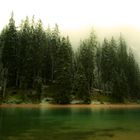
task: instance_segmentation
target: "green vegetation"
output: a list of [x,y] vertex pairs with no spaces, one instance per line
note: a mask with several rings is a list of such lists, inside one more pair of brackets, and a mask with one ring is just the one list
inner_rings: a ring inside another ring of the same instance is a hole
[[131,49],[127,47],[127,44],[121,35],[120,39],[115,39],[107,40],[106,37],[102,43],[98,41],[96,36],[93,31],[88,38],[80,42],[79,48],[74,53],[68,36],[66,37],[61,36],[58,26],[57,24],[53,30],[49,26],[46,31],[43,27],[41,20],[35,23],[34,16],[30,22],[29,17],[22,21],[20,26],[16,28],[14,19],[12,14],[8,25],[0,32],[0,103],[5,102],[9,97],[15,99],[17,103],[30,101],[35,102],[39,102],[45,97],[52,98],[55,103],[62,104],[70,103],[74,99],[82,101],[84,103],[89,104],[95,98],[96,100],[96,94],[93,89],[100,91],[99,100],[106,99],[104,100],[115,102],[122,102],[140,99],[140,72],[138,64],[135,60],[134,55]]

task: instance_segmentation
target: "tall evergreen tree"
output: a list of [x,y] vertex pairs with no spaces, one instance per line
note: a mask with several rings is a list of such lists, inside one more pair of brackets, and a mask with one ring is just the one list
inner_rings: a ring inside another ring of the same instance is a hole
[[13,18],[13,12],[10,19],[8,25],[5,29],[5,31],[3,31],[3,36],[2,38],[3,42],[2,59],[3,67],[7,72],[8,76],[7,74],[8,82],[8,86],[17,86],[18,70],[18,59],[19,45],[19,41],[18,32],[16,28],[14,19]]
[[33,65],[34,71],[34,79],[38,78],[39,77],[40,77],[39,79],[41,78],[42,74],[43,60],[43,52],[46,45],[46,35],[44,31],[43,30],[43,26],[41,20],[39,20],[33,29],[32,38],[32,43],[33,51],[32,55],[33,59],[33,63],[34,67]]
[[56,68],[56,85],[58,90],[56,94],[55,96],[54,94],[54,98],[57,103],[62,104],[70,103],[71,98],[72,84],[72,54],[73,54],[70,42],[69,43],[69,39],[68,37],[66,38],[63,37],[61,43],[61,44],[58,49],[57,53]]
[[125,96],[126,98],[126,93],[128,93],[128,89],[127,78],[124,72],[125,71],[121,71],[120,73],[115,72],[114,74],[115,74],[113,81],[113,87],[111,96],[114,98],[112,98],[114,102],[124,102]]
[[116,42],[112,36],[112,38],[110,42],[106,39],[105,38],[102,46],[101,64],[101,74],[102,80],[104,84],[104,90],[108,90],[111,91],[112,89],[112,79],[114,78],[114,74],[117,70],[118,65],[117,60],[117,46]]
[[27,16],[26,19],[23,21],[22,22],[20,29],[20,87],[23,88],[32,88],[33,80],[33,67],[32,65],[34,60],[33,59],[32,54],[31,56],[32,52],[32,36],[31,31],[32,31],[30,26],[29,19]]
[[51,37],[52,33],[50,32],[52,32],[49,26],[48,27],[46,31],[46,39],[45,43],[46,41],[45,46],[43,49],[43,60],[42,64],[43,62],[42,71],[43,83],[45,84],[49,84],[52,78],[52,72],[51,74],[52,70],[52,67],[51,69],[52,64],[51,57],[52,59],[51,54]]
[[139,67],[135,60],[134,56],[131,50],[130,50],[129,54],[128,59],[127,71],[126,71],[128,83],[129,89],[129,94],[127,95],[129,99],[130,98],[135,99],[135,98],[139,98],[140,96],[139,92],[140,90],[140,85],[139,87],[140,81],[140,72]]
[[51,81],[54,82],[55,80],[56,65],[57,53],[58,50],[60,45],[60,34],[59,29],[57,24],[56,23],[54,30],[52,32],[51,39],[51,43],[50,48],[51,46],[50,50],[51,60]]
[[110,56],[111,55],[110,50],[110,45],[107,39],[104,39],[104,41],[102,47],[101,63],[101,74],[102,80],[104,84],[104,90],[108,90],[108,84],[112,77],[111,78],[110,72],[111,64],[110,66],[112,59]]
[[[75,76],[75,91],[77,92],[78,98],[82,99],[85,103],[90,103],[91,99],[90,98],[90,93],[92,88],[94,84],[94,78],[95,60],[95,50],[97,47],[97,40],[95,34],[92,32],[90,35],[90,37],[82,42],[77,52],[77,56],[76,61],[78,62],[74,63],[77,65]],[[82,92],[83,90],[83,94]]]
[[89,91],[90,91],[94,83],[94,76],[95,60],[95,50],[97,47],[97,42],[95,34],[92,32],[90,35],[89,39],[83,41],[80,46],[79,51],[79,60],[83,68],[84,73],[86,77],[87,83],[88,81],[88,85]]

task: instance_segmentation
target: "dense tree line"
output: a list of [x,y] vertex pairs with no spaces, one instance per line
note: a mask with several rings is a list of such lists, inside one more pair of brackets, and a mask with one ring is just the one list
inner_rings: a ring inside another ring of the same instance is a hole
[[0,86],[1,88],[0,95],[1,100],[5,98],[6,94],[6,88],[12,88],[21,89],[26,91],[31,89],[36,91],[36,98],[41,101],[41,95],[43,86],[46,85],[53,87],[54,91],[51,95],[55,102],[61,104],[70,103],[73,98],[82,100],[85,103],[91,103],[91,94],[95,88],[103,91],[102,95],[104,94],[110,97],[113,101],[118,102],[124,102],[125,99],[140,99],[140,72],[139,67],[135,59],[131,49],[127,47],[125,40],[121,37],[116,41],[112,36],[111,40],[104,39],[103,43],[99,43],[93,31],[88,38],[80,42],[79,48],[75,51],[73,51],[69,38],[70,37],[64,37],[60,34],[59,29],[57,25],[52,30],[49,26],[45,31],[41,21],[35,22],[34,16],[30,22],[29,17],[22,21],[20,26],[16,27],[14,19],[12,14],[8,25],[1,31],[0,38]]

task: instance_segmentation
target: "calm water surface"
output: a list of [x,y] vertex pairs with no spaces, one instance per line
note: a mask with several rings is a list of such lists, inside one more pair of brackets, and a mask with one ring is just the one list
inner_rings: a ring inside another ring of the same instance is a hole
[[83,108],[28,108],[0,108],[0,140],[140,140],[140,109],[105,109]]

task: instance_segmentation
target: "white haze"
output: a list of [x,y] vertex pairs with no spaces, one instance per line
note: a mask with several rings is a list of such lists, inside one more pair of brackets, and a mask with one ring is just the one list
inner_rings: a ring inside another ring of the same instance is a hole
[[92,29],[94,29],[97,35],[99,40],[103,40],[104,37],[109,37],[114,36],[119,37],[120,33],[124,36],[128,43],[133,49],[137,56],[138,57],[140,50],[140,7],[139,9],[140,4],[140,0],[0,0],[0,29],[2,29],[8,22],[10,15],[13,10],[14,14],[14,17],[18,26],[21,20],[27,16],[31,18],[34,14],[37,19],[41,19],[46,28],[49,23],[51,27],[56,23],[58,24],[61,30],[62,34],[69,35],[71,40],[72,45],[76,48],[78,46],[80,39],[83,39],[87,37]]

